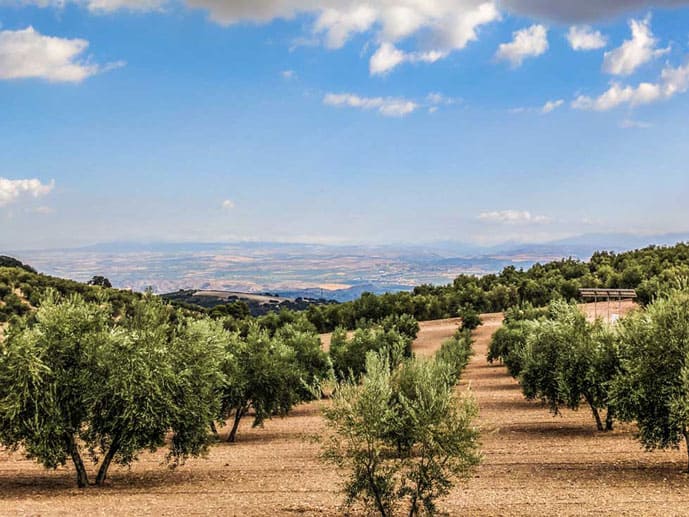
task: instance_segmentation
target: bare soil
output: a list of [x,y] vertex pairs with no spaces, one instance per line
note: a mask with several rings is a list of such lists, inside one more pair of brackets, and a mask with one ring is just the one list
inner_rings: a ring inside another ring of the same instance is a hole
[[[689,515],[689,476],[683,473],[687,451],[645,453],[633,439],[633,426],[621,425],[613,433],[597,433],[590,413],[584,410],[553,417],[539,403],[524,401],[517,383],[508,376],[503,366],[487,364],[485,355],[491,334],[501,325],[501,314],[484,315],[484,325],[476,331],[475,353],[458,390],[470,390],[479,405],[484,461],[472,476],[442,501],[441,509],[451,515]],[[298,407],[288,418],[268,421],[263,429],[251,429],[249,420],[242,424],[237,444],[220,443],[212,449],[208,458],[192,460],[172,471],[162,464],[166,452],[146,453],[129,469],[114,467],[107,488],[76,490],[71,467],[48,472],[18,453],[0,452],[0,514],[5,515],[252,515],[341,515],[338,473],[318,459],[319,445],[307,438],[323,431],[319,402]],[[430,355],[458,326],[457,319],[424,323],[415,347],[419,355]]]

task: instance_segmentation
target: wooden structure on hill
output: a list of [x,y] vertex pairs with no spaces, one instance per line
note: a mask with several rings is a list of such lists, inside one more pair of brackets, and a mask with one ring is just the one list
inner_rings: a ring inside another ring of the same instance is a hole
[[581,298],[586,301],[594,301],[594,306],[595,318],[598,314],[598,302],[601,301],[607,302],[607,310],[608,320],[611,320],[611,302],[617,301],[618,309],[618,315],[621,310],[622,301],[637,300],[637,292],[633,289],[621,289],[599,288],[583,288],[579,290],[579,292]]

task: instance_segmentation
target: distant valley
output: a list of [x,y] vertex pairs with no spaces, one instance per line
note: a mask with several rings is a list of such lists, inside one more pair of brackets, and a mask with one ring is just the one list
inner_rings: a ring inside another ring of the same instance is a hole
[[183,290],[226,291],[244,293],[265,293],[290,299],[303,298],[345,301],[357,298],[365,291],[376,293],[403,291],[422,284],[446,284],[462,273],[480,275],[496,272],[510,265],[525,269],[537,262],[545,262],[568,257],[587,259],[597,249],[620,251],[652,245],[667,245],[689,240],[689,234],[675,234],[651,236],[634,236],[622,234],[583,235],[551,243],[529,244],[507,243],[500,246],[484,247],[452,241],[423,245],[349,246],[249,242],[243,243],[110,243],[75,249],[19,251],[5,250],[0,251],[17,257],[44,273],[85,282],[97,274],[110,279],[114,286],[141,291],[150,288],[157,293],[168,293]]

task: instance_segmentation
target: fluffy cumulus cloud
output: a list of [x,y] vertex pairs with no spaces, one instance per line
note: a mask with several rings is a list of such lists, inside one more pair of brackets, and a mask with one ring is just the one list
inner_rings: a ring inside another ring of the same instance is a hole
[[[499,19],[500,15],[495,2],[491,0],[378,0],[374,1],[352,0],[334,0],[327,2],[307,0],[185,0],[188,6],[208,11],[211,19],[222,25],[229,25],[246,21],[255,22],[268,22],[276,18],[290,19],[300,14],[313,16],[311,29],[316,36],[320,37],[328,48],[341,48],[353,35],[371,32],[378,47],[370,61],[371,74],[384,74],[404,63],[434,62],[447,56],[451,51],[464,49],[471,41],[476,40],[481,26]],[[423,36],[423,46],[410,51],[399,49],[397,43],[416,36]]]
[[607,45],[607,39],[600,31],[596,31],[588,25],[584,25],[580,26],[571,26],[567,34],[567,39],[569,42],[572,49],[576,51],[584,51],[600,49]]
[[227,199],[222,202],[221,207],[224,210],[228,211],[234,209],[236,205],[235,202],[229,199]]
[[47,195],[54,189],[54,181],[46,184],[37,179],[9,179],[0,177],[0,207],[5,206],[18,201],[23,197],[28,197],[39,198]]
[[[431,18],[438,18],[437,13],[442,11],[454,13],[453,9],[484,5],[492,11],[498,8],[519,14],[544,18],[570,23],[603,20],[611,17],[645,8],[669,8],[689,5],[689,0],[484,0],[471,2],[458,0],[337,0],[326,2],[315,0],[183,0],[188,7],[207,10],[214,21],[227,25],[244,21],[267,22],[277,18],[291,18],[300,13],[318,13],[329,10],[334,11],[323,20],[331,23],[323,25],[337,25],[341,32],[368,25],[375,14],[381,10],[387,11],[388,25],[399,32],[408,33],[423,25],[428,12]],[[159,9],[176,0],[4,0],[5,3],[35,4],[45,6],[62,6],[69,2],[84,5],[95,11],[113,11],[117,9],[144,10]],[[471,24],[470,17],[463,16],[467,21]],[[451,26],[453,22],[448,20],[447,25]],[[457,26],[458,34],[463,31]]]
[[669,99],[679,94],[689,91],[689,61],[684,66],[675,67],[667,66],[662,72],[658,81],[653,83],[645,82],[641,83],[636,86],[625,86],[614,82],[607,91],[595,98],[581,95],[572,102],[572,108],[584,110],[606,111],[624,105],[633,107]]
[[54,82],[79,82],[101,71],[117,66],[121,66],[120,62],[103,67],[89,62],[80,58],[89,45],[88,41],[81,39],[66,39],[43,35],[38,32],[32,27],[21,30],[8,30],[0,31],[0,79],[16,79],[39,78]]
[[560,22],[573,23],[589,22],[608,19],[614,16],[637,11],[644,8],[671,8],[689,5],[689,0],[559,0],[500,0],[501,7],[522,15],[542,17]]
[[478,217],[479,220],[486,223],[499,224],[509,224],[513,225],[520,224],[541,224],[549,222],[549,217],[535,215],[528,211],[510,210],[504,210],[502,211],[494,211],[482,212]]
[[500,45],[496,53],[496,59],[501,60],[509,61],[513,67],[519,67],[526,58],[539,56],[545,53],[549,47],[546,27],[542,25],[533,25],[533,26],[514,32],[512,41],[508,43],[504,43]]
[[657,48],[658,41],[654,36],[650,27],[650,17],[643,20],[630,20],[630,27],[632,35],[630,40],[625,40],[621,46],[615,49],[605,53],[603,68],[605,72],[614,75],[629,75],[636,71],[640,66],[668,52],[670,48],[664,49]]
[[323,99],[324,104],[337,107],[346,107],[355,108],[363,110],[376,110],[382,115],[390,117],[403,117],[412,113],[421,107],[417,102],[405,98],[389,97],[363,97],[349,93],[343,93],[339,94],[329,93]]

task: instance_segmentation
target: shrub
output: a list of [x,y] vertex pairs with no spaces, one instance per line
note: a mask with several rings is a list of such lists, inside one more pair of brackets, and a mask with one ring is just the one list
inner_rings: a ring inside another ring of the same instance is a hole
[[346,332],[341,329],[334,332],[331,339],[330,354],[335,375],[340,381],[352,376],[358,380],[366,370],[366,358],[368,352],[385,352],[391,365],[396,366],[403,357],[411,357],[412,340],[407,336],[401,334],[396,329],[386,330],[380,327],[357,329],[351,338],[347,339]]
[[449,492],[456,478],[466,475],[478,462],[477,443],[478,434],[472,423],[478,411],[472,399],[455,397],[449,366],[442,361],[407,360],[396,369],[392,369],[385,356],[370,351],[366,361],[366,373],[360,385],[349,379],[339,385],[331,407],[323,410],[330,433],[324,448],[324,458],[349,472],[345,483],[346,505],[350,507],[357,502],[384,517],[404,511],[410,515],[417,515],[422,512],[434,513],[437,498]]
[[459,330],[453,337],[444,341],[436,354],[436,360],[444,362],[450,369],[453,380],[453,384],[458,380],[461,373],[467,365],[473,353],[472,347],[473,343],[471,332],[467,330]]
[[462,321],[462,328],[469,330],[474,330],[479,327],[482,323],[479,313],[473,308],[468,305],[460,310],[458,314]]

